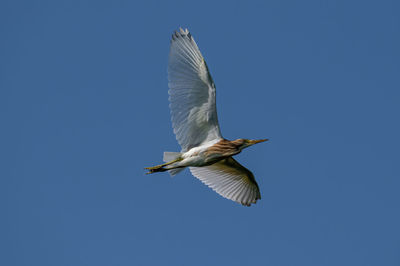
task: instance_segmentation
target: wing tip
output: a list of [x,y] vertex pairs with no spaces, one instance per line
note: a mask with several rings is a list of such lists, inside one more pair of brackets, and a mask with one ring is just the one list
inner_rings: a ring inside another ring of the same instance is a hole
[[240,204],[244,206],[249,207],[253,204],[256,204],[258,200],[262,199],[261,198],[261,195],[258,189],[257,190],[256,194],[257,193],[255,197],[251,197],[246,199],[235,197],[235,195],[227,195],[219,191],[214,187],[210,186],[210,185],[203,182],[218,194],[222,197],[224,198]]
[[261,199],[260,197],[256,197],[255,199],[245,202],[243,202],[235,201],[243,205],[244,206],[249,207],[253,204],[256,204],[259,199]]
[[174,31],[174,33],[172,35],[172,40],[170,41],[174,41],[180,38],[183,38],[188,37],[190,41],[191,39],[192,41],[192,36],[188,29],[187,28],[183,29],[182,27],[179,27],[179,29]]

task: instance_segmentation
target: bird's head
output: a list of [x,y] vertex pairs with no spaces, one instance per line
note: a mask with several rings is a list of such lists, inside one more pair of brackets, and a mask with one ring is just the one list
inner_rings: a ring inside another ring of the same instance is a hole
[[255,144],[263,142],[268,141],[268,139],[252,140],[248,139],[238,139],[234,141],[238,146],[239,149],[242,150],[245,148],[246,148]]

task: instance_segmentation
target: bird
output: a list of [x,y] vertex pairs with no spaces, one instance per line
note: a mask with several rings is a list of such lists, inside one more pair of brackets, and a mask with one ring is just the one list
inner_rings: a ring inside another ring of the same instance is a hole
[[243,149],[268,140],[264,139],[253,140],[249,139],[238,139],[230,141],[222,137],[217,117],[216,102],[216,88],[208,67],[194,39],[188,29],[180,28],[172,34],[168,63],[168,81],[170,106],[172,126],[177,140],[181,147],[181,152],[164,152],[163,157],[164,164],[157,165],[153,167],[146,167],[148,174],[168,171],[172,177],[188,167],[193,175],[223,197],[246,206],[256,203],[261,197],[260,190],[252,172],[235,160],[233,156],[239,154]]

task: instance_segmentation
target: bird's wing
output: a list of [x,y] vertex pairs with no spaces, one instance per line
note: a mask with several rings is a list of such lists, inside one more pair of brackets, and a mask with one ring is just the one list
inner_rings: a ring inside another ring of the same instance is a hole
[[216,93],[215,86],[205,61],[197,45],[188,30],[181,29],[172,35],[168,67],[169,95],[172,125],[177,139],[181,147],[183,152],[188,150],[205,142],[222,138],[218,122],[216,108]]
[[249,206],[254,203],[259,199],[261,199],[261,195],[253,174],[247,169],[231,157],[230,157],[209,166],[201,167],[190,167],[191,173],[205,184],[224,197],[244,205]]

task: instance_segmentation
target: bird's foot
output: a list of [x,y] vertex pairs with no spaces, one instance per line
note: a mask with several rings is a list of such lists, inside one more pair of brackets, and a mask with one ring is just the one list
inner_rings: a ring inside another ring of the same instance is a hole
[[163,167],[166,165],[156,165],[158,166],[150,167],[146,167],[145,169],[150,171],[145,174],[151,174],[157,172],[163,172],[168,170]]
[[172,164],[176,162],[178,162],[182,160],[182,158],[178,158],[176,159],[171,161],[160,165],[158,165],[151,167],[146,167],[145,169],[150,171],[145,174],[151,174],[157,172],[163,172],[168,170],[170,169],[165,169],[164,167]]

